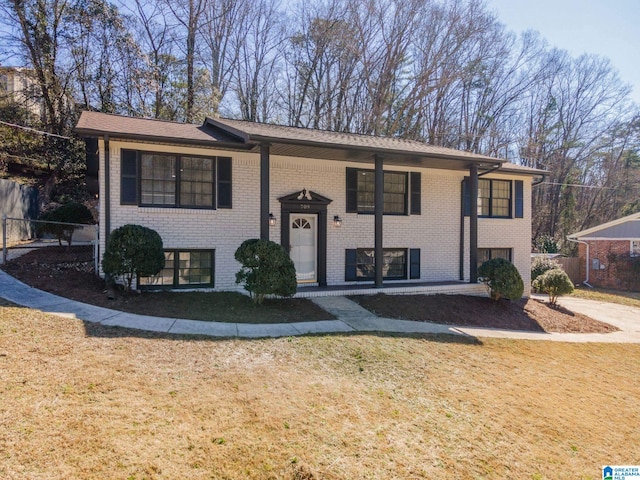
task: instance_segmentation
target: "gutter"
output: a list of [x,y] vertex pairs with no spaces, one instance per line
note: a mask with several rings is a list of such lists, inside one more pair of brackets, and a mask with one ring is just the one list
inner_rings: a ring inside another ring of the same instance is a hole
[[582,283],[590,288],[593,288],[593,286],[589,284],[590,270],[589,263],[590,265],[590,247],[588,242],[583,241],[572,238],[569,236],[567,236],[567,240],[574,243],[583,244],[586,246],[586,279]]

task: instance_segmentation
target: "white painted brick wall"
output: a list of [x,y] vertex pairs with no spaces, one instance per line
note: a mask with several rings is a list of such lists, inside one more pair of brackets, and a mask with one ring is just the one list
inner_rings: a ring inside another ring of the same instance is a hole
[[[259,155],[254,153],[219,151],[196,148],[115,141],[110,142],[111,170],[111,230],[131,222],[155,229],[162,236],[165,248],[198,249],[216,249],[215,289],[236,289],[235,274],[239,267],[233,256],[236,249],[244,239],[259,237],[260,185]],[[144,208],[120,205],[120,148],[187,154],[231,156],[233,160],[233,209],[205,210],[161,208]],[[454,281],[459,279],[459,251],[461,182],[466,172],[384,166],[387,171],[420,171],[422,182],[422,215],[384,216],[384,248],[421,248],[421,281]],[[306,188],[333,200],[327,210],[327,280],[330,285],[345,284],[344,277],[345,250],[352,248],[374,248],[374,215],[346,214],[346,167],[374,168],[367,164],[272,156],[270,172],[270,212],[276,214],[278,225],[270,228],[270,239],[280,242],[280,205],[278,198]],[[513,248],[515,262],[528,286],[531,227],[530,178],[491,174],[490,178],[525,179],[525,219],[479,219],[479,248]],[[101,227],[101,252],[104,252],[104,206],[105,196],[101,195],[100,221]],[[100,183],[104,187],[104,143],[100,141]],[[465,275],[468,280],[468,218],[465,228]],[[340,228],[333,227],[333,215],[341,216],[344,222]]]

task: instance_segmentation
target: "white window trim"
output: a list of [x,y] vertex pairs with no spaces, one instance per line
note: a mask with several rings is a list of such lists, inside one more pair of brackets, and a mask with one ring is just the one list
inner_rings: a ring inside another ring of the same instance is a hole
[[[638,240],[630,240],[630,256],[635,257],[640,256],[640,239],[636,239]],[[634,250],[634,243],[636,243],[636,247]]]

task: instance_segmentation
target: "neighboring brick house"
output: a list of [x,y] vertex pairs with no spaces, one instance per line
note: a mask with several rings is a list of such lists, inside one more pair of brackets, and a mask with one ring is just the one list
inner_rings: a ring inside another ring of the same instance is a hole
[[618,267],[622,261],[640,257],[640,212],[569,235],[567,239],[579,243],[579,257],[581,261],[581,273],[584,283],[594,286],[615,289],[628,288],[628,281]]
[[140,287],[237,289],[235,273],[240,269],[233,252],[247,238],[268,238],[287,247],[297,268],[300,294],[307,295],[336,294],[351,288],[364,293],[383,287],[402,292],[483,292],[477,284],[477,266],[488,257],[507,257],[520,271],[529,295],[531,224],[531,188],[533,180],[546,172],[510,164],[503,160],[396,138],[387,138],[271,125],[225,119],[206,119],[202,126],[83,111],[76,128],[77,133],[97,143],[100,198],[100,248],[103,253],[109,232],[122,225],[134,222],[157,230],[164,241],[167,263],[164,272],[153,278],[140,279]]

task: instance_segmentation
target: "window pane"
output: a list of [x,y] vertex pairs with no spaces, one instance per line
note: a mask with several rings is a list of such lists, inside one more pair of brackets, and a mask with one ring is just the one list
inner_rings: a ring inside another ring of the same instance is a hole
[[509,181],[505,181],[493,180],[492,183],[492,194],[493,198],[498,198],[509,199],[510,197],[511,185]]
[[384,258],[383,277],[388,278],[399,278],[401,279],[406,278],[406,250],[384,250]]
[[507,199],[498,199],[494,198],[492,201],[492,216],[497,217],[509,217],[509,211],[510,201]]
[[164,205],[175,205],[175,174],[176,160],[175,156],[155,154],[142,154],[141,159],[141,201],[143,204]]
[[511,261],[511,249],[491,249],[491,258],[501,258],[506,260]]
[[[383,278],[388,279],[402,279],[406,278],[406,250],[402,249],[385,249],[383,261]],[[375,279],[375,253],[373,249],[358,249],[356,256],[356,277],[362,279]]]
[[386,172],[384,175],[384,213],[397,214],[406,214],[406,192],[407,174],[403,173],[392,173]]
[[491,180],[479,179],[478,182],[478,216],[488,216],[492,213],[490,211],[491,199]]
[[214,162],[213,158],[187,157],[181,157],[180,162],[180,206],[210,207],[213,206],[213,170]]
[[374,212],[375,204],[374,192],[375,190],[375,179],[374,172],[368,171],[358,171],[357,180],[357,190],[358,212]]
[[482,265],[486,261],[490,260],[491,256],[490,249],[478,249],[478,266]]
[[179,276],[178,281],[179,285],[202,285],[211,284],[212,274],[212,252],[206,251],[194,251],[190,252],[186,251],[179,253]]

